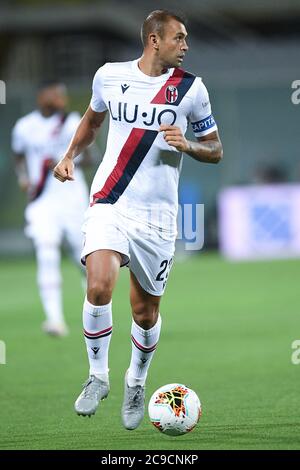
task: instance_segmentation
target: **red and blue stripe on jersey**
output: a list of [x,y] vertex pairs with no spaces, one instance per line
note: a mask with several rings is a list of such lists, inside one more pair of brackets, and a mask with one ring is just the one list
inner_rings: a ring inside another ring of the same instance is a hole
[[[51,170],[55,166],[53,157],[44,158],[42,165],[40,178],[36,186],[29,196],[29,199],[31,202],[37,199],[41,195],[45,188],[46,182]],[[59,117],[59,121],[55,128],[52,131],[50,135],[51,139],[56,138],[60,134],[67,119],[70,113],[62,113]]]
[[173,73],[166,82],[151,102],[153,104],[171,104],[167,101],[166,92],[168,87],[173,86],[177,88],[178,96],[176,101],[171,105],[178,106],[192,85],[196,77],[196,76],[179,68],[176,68]]
[[[133,128],[130,133],[118,157],[116,164],[106,180],[102,188],[93,195],[91,206],[97,203],[105,203],[114,204],[124,192],[150,149],[159,131],[137,128]],[[193,83],[196,77],[192,74],[186,72],[182,69],[177,68],[165,83],[151,102],[151,104],[167,104],[170,106],[178,106]],[[171,104],[167,101],[166,94],[168,86],[173,86],[177,88],[178,96],[175,102]]]
[[44,160],[42,165],[40,178],[36,186],[33,191],[29,194],[29,199],[31,202],[37,199],[42,193],[45,187],[47,179],[49,175],[50,171],[54,165],[53,164],[53,159],[49,158],[44,159]]
[[98,203],[105,203],[114,204],[124,192],[152,145],[158,133],[158,131],[133,128],[118,157],[116,165],[108,177],[102,189],[93,195],[93,201],[91,205]]

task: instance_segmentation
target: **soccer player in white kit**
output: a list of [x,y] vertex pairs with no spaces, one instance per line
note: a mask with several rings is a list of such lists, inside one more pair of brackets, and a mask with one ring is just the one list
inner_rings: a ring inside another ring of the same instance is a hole
[[[188,49],[186,41],[187,34],[183,18],[167,11],[158,10],[151,13],[144,21],[141,32],[144,49],[142,58],[124,63],[107,63],[98,70],[94,78],[91,102],[76,132],[66,153],[54,170],[54,174],[60,181],[73,180],[73,159],[92,141],[108,112],[110,121],[106,152],[92,184],[89,207],[84,225],[85,243],[81,259],[86,263],[88,284],[83,310],[83,325],[90,366],[89,377],[75,404],[75,410],[80,415],[89,416],[95,413],[100,401],[109,394],[108,353],[112,330],[112,295],[121,265],[128,265],[130,272],[130,299],[133,317],[131,330],[132,352],[130,364],[125,376],[124,399],[122,409],[122,421],[126,429],[136,429],[143,419],[146,376],[159,339],[161,324],[159,307],[172,261],[176,236],[177,190],[183,152],[201,162],[216,163],[222,158],[222,147],[213,117],[207,91],[201,79],[179,68]],[[184,136],[188,123],[192,125],[197,141],[188,141]]]
[[[27,192],[29,201],[25,211],[26,226],[25,231],[26,235],[32,239],[34,244],[37,262],[37,279],[40,295],[46,318],[42,328],[46,333],[57,336],[64,336],[68,331],[64,317],[62,304],[60,262],[60,246],[64,235],[70,247],[72,256],[80,265],[80,253],[82,249],[82,239],[81,228],[85,211],[88,204],[88,189],[81,168],[75,167],[76,183],[63,185],[52,177],[52,170],[67,147],[81,119],[80,115],[76,112],[66,113],[67,96],[65,85],[54,82],[49,82],[40,87],[37,97],[38,108],[17,121],[12,132],[12,148],[15,155],[17,173],[19,186]],[[89,158],[88,153],[84,158],[86,163]]]

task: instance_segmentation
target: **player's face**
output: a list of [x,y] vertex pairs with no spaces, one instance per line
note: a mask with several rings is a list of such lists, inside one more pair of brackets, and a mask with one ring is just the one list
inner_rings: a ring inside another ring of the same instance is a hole
[[67,104],[67,96],[65,90],[63,86],[55,86],[46,88],[39,93],[37,101],[40,109],[42,113],[46,116],[50,116],[53,114],[64,110]]
[[185,26],[181,23],[172,19],[165,24],[163,37],[159,39],[159,57],[163,64],[167,67],[180,67],[183,61],[186,51],[187,53],[188,47],[186,42],[187,32]]

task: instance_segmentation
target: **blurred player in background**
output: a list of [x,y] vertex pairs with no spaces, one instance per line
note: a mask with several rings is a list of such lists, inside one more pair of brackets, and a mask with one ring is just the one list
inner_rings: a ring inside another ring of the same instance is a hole
[[[57,336],[63,336],[69,333],[64,319],[62,301],[60,263],[60,246],[65,236],[74,259],[79,264],[82,245],[81,227],[84,213],[88,205],[88,190],[81,170],[77,165],[75,169],[76,182],[72,184],[62,185],[50,175],[60,156],[66,149],[73,134],[76,129],[81,118],[77,112],[66,112],[68,100],[66,87],[63,83],[49,82],[41,86],[37,95],[37,102],[38,108],[17,121],[12,132],[12,147],[15,157],[16,171],[20,188],[27,193],[29,201],[25,213],[26,225],[25,234],[33,240],[37,262],[37,279],[40,295],[46,318],[42,328],[46,333]],[[86,149],[79,159],[79,165],[90,163],[90,154]]]
[[[145,383],[150,363],[158,343],[161,327],[160,300],[165,288],[174,252],[178,203],[178,184],[183,152],[200,162],[218,163],[222,156],[222,147],[214,120],[212,116],[208,93],[201,79],[179,68],[188,49],[186,40],[187,34],[183,18],[166,11],[153,11],[142,25],[143,56],[135,61],[119,63],[108,63],[99,69],[94,77],[92,99],[64,157],[54,170],[55,177],[61,181],[77,179],[73,172],[73,159],[91,144],[108,111],[110,116],[110,126],[105,155],[92,183],[90,203],[84,228],[86,238],[82,256],[87,268],[88,282],[87,295],[83,310],[83,325],[90,366],[90,375],[74,407],[79,415],[93,415],[102,399],[109,394],[108,351],[112,330],[112,294],[121,266],[128,265],[130,270],[130,298],[133,318],[131,331],[132,347],[131,361],[125,376],[124,399],[122,409],[122,418],[125,428],[135,430],[143,419],[144,411]],[[197,141],[187,141],[184,135],[190,121]],[[183,321],[188,312],[181,312]]]

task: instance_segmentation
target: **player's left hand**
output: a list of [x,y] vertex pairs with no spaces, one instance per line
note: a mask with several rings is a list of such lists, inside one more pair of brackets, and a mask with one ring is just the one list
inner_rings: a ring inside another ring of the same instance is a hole
[[171,125],[161,125],[159,129],[159,132],[164,132],[163,136],[168,145],[175,147],[178,151],[182,152],[186,152],[189,148],[189,144],[187,140],[182,133],[181,129],[179,127]]

